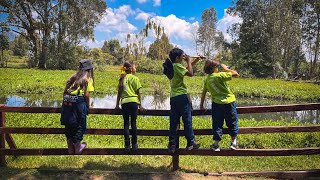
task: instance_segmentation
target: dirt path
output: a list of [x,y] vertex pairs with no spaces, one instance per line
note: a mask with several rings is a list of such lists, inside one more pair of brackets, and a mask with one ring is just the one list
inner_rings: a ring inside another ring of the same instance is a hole
[[20,169],[0,168],[0,179],[18,180],[23,179],[32,180],[36,179],[57,180],[55,179],[64,180],[73,179],[88,180],[86,179],[95,180],[226,180],[243,179],[247,180],[260,179],[266,179],[271,180],[268,178],[248,177],[226,176],[204,176],[203,174],[191,173],[184,173],[180,172],[174,173],[162,173],[158,172],[150,173],[143,173],[135,172],[137,173],[127,172],[103,171],[81,170],[68,170],[46,169]]

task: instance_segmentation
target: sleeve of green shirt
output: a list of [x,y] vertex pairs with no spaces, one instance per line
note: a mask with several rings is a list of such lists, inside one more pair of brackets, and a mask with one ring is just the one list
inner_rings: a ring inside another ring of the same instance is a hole
[[223,72],[222,74],[221,72],[221,76],[225,81],[229,81],[232,80],[232,73],[230,72]]
[[93,92],[94,90],[93,81],[94,80],[90,78],[88,81],[87,92]]
[[187,67],[185,67],[181,64],[180,63],[177,67],[177,71],[178,75],[184,77],[182,76],[186,76],[184,75],[189,71],[185,68]]

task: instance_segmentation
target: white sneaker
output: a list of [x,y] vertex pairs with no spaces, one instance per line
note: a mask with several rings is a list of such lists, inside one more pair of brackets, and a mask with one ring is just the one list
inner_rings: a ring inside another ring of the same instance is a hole
[[214,144],[210,146],[211,149],[215,151],[220,151],[220,149],[219,145],[216,145]]
[[230,149],[232,150],[236,150],[237,148],[237,144],[233,143],[230,144]]

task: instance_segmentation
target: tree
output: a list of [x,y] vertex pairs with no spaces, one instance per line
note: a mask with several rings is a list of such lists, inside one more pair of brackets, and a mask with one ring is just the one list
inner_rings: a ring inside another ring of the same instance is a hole
[[8,31],[8,28],[4,27],[1,28],[0,41],[1,56],[0,63],[1,67],[4,67],[5,63],[4,50],[10,49],[9,48],[9,38],[6,32]]
[[149,47],[149,51],[148,52],[147,57],[149,57],[154,60],[164,60],[168,55],[170,51],[174,46],[171,44],[170,43],[168,36],[164,33],[163,33],[160,39],[156,39]]
[[65,64],[60,60],[63,60],[66,53],[65,50],[71,49],[78,44],[82,38],[93,38],[93,29],[100,20],[106,8],[106,4],[104,0],[79,1],[73,0],[46,0],[38,1],[28,0],[24,1],[18,0],[2,0],[0,3],[0,10],[7,14],[5,22],[8,26],[12,27],[11,30],[27,38],[30,43],[30,48],[32,53],[32,57],[30,61],[30,66],[33,67],[37,66],[42,69],[46,68],[48,59],[55,57],[61,61],[56,63],[61,69],[65,69]]
[[[260,0],[256,1],[250,0],[237,0],[234,7],[229,8],[228,13],[232,15],[238,15],[243,19],[242,24],[236,24],[232,30],[232,33],[237,35],[235,41],[240,44],[233,49],[235,55],[233,58],[239,68],[249,74],[259,77],[270,77],[277,78],[280,74],[287,73],[289,70],[291,65],[301,58],[295,59],[297,55],[296,49],[301,49],[301,26],[300,22],[301,18],[301,8],[302,0],[266,0],[264,1]],[[299,50],[300,56],[304,53]]]
[[10,47],[13,53],[13,55],[18,56],[26,56],[27,54],[27,50],[28,52],[29,45],[27,41],[24,36],[19,35],[17,36],[15,36],[13,41],[11,43],[11,47]]
[[119,40],[113,39],[115,40],[109,40],[104,42],[104,44],[102,48],[102,51],[111,55],[115,57],[117,57],[117,55],[121,47],[120,44]]
[[320,42],[320,1],[312,0],[306,0],[304,4],[303,11],[302,10],[303,15],[301,19],[302,23],[303,43],[304,47],[306,47],[307,51],[307,59],[308,59],[310,63],[309,76],[315,76],[315,72],[317,68],[317,62],[319,62]]
[[216,50],[219,50],[222,44],[223,34],[217,30],[216,26],[217,20],[217,15],[216,10],[212,7],[204,10],[201,17],[201,22],[200,26],[198,30],[198,36],[196,42],[197,46],[200,46],[200,51],[201,51],[203,55],[211,57]]

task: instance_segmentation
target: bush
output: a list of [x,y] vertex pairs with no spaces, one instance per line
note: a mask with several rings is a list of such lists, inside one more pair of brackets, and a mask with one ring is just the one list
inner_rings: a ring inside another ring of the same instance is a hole
[[136,62],[137,64],[137,71],[143,73],[160,74],[162,74],[163,70],[162,63],[165,61],[157,60],[151,60],[150,58],[146,57],[142,57]]

